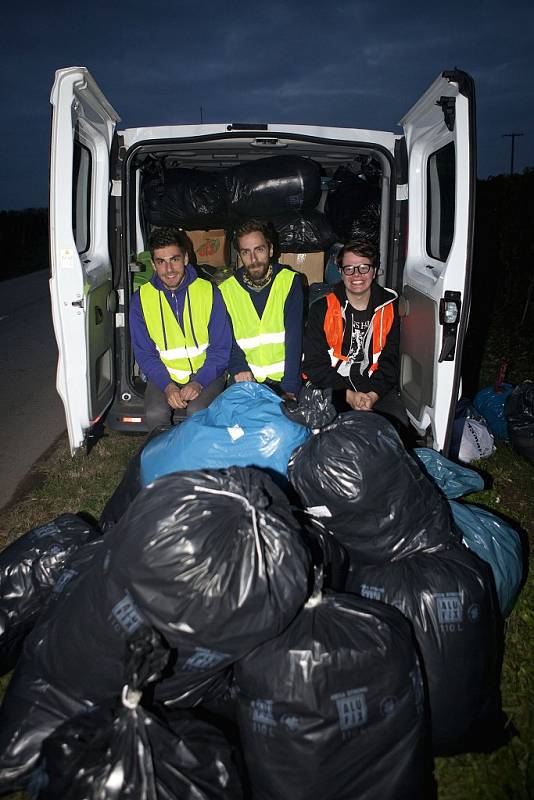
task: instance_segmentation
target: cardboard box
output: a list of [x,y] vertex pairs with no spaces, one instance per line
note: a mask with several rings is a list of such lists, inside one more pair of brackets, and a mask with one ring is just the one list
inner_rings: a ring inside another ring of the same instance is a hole
[[230,262],[230,249],[224,229],[213,229],[205,231],[187,231],[188,236],[192,242],[197,258],[198,264],[208,264],[215,267],[227,266]]
[[310,287],[314,283],[320,283],[324,281],[324,251],[319,252],[305,253],[282,253],[279,259],[280,263],[289,266],[295,270],[306,275]]

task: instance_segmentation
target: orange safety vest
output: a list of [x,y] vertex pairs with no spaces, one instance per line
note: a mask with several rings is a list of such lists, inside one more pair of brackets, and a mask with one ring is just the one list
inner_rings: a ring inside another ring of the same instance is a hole
[[[330,293],[326,296],[327,304],[327,310],[324,321],[324,329],[333,366],[339,361],[348,361],[347,356],[342,355],[343,331],[343,319],[341,305],[338,299],[334,293]],[[394,319],[394,311],[392,301],[388,300],[385,304],[376,309],[371,319],[372,333],[372,362],[368,371],[369,377],[378,367],[378,360],[383,349]]]

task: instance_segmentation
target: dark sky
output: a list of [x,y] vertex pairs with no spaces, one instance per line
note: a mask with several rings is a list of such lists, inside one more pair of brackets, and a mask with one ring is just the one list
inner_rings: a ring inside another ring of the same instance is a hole
[[477,96],[478,170],[480,178],[509,171],[511,140],[501,134],[521,131],[515,147],[515,170],[534,165],[534,3],[523,1],[403,2],[315,0],[232,1],[94,0],[10,2],[1,17],[2,99],[1,150],[3,163],[0,210],[47,205],[50,114],[49,96],[56,68],[86,65],[122,119],[119,128],[141,125],[199,122],[202,104],[204,122],[287,122],[400,131],[397,122],[442,71],[457,67],[474,76]]

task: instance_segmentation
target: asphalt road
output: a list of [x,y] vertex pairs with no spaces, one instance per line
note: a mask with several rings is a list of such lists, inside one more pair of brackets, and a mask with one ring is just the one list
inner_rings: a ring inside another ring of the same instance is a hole
[[66,428],[63,406],[55,388],[56,376],[57,350],[52,323],[48,282],[48,270],[44,270],[11,280],[0,282],[0,373],[2,377],[2,388],[0,394],[0,510],[13,496],[17,487],[32,466]]

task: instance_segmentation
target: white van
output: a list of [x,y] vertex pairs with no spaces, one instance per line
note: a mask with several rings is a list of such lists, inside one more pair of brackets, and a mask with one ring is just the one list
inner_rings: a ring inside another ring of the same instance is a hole
[[120,119],[86,68],[73,67],[57,70],[50,100],[53,106],[50,173],[51,294],[54,326],[59,351],[57,387],[64,404],[72,453],[84,445],[105,414],[108,427],[143,432],[143,380],[133,356],[128,329],[129,301],[149,228],[142,200],[143,174],[147,164],[213,172],[282,153],[309,158],[320,165],[327,194],[328,180],[340,166],[371,163],[378,180],[380,203],[379,235],[383,284],[396,289],[401,296],[401,395],[413,426],[428,445],[447,454],[456,402],[459,395],[462,346],[468,320],[476,171],[474,86],[471,77],[458,70],[443,72],[401,121],[403,132],[280,124],[207,124],[115,129]]

